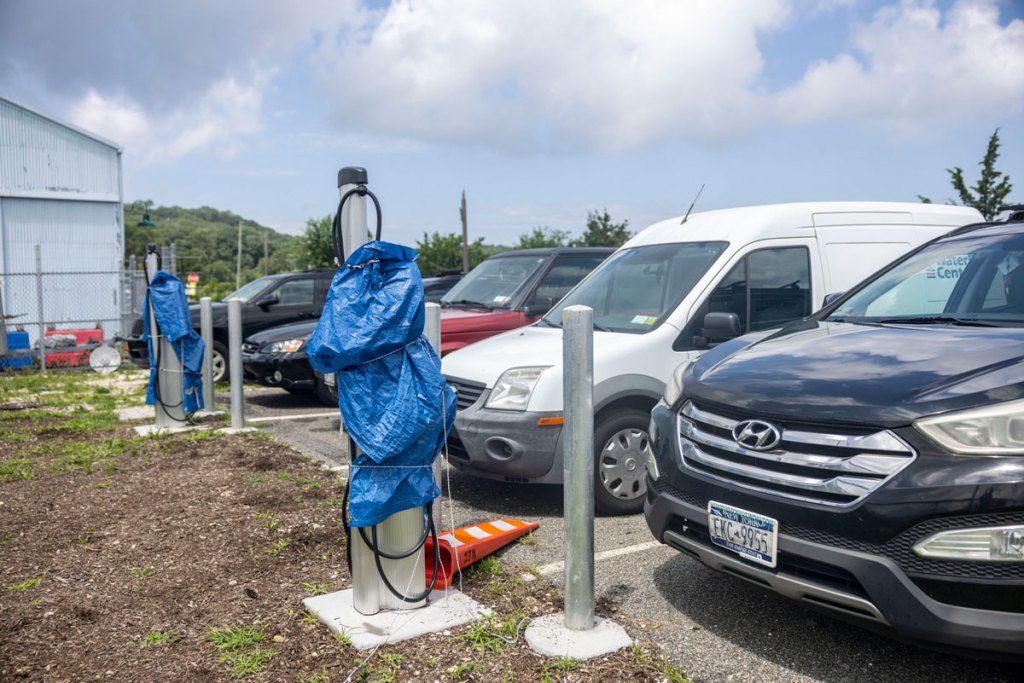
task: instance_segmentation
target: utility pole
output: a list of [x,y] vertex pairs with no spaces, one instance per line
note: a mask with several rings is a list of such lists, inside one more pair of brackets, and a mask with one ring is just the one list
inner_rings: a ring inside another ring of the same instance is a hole
[[242,255],[241,256],[242,240],[242,222],[240,218],[238,225],[237,251],[236,274],[236,289],[240,288],[240,275]]
[[268,263],[269,258],[268,253],[268,237],[269,231],[264,231],[263,236],[264,267],[264,276],[268,275],[269,264]]
[[465,189],[462,193],[460,209],[460,216],[462,228],[463,256],[463,272],[466,273],[469,271],[469,253],[468,234],[467,211]]

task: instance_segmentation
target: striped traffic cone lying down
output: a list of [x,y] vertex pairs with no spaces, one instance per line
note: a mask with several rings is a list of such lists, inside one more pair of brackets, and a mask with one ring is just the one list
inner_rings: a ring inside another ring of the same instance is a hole
[[[440,562],[435,589],[445,589],[449,587],[454,575],[481,559],[539,527],[539,523],[507,519],[498,519],[493,521],[464,527],[440,534],[438,538]],[[428,537],[424,549],[426,578],[428,586],[433,577],[434,569],[434,549],[432,539]]]

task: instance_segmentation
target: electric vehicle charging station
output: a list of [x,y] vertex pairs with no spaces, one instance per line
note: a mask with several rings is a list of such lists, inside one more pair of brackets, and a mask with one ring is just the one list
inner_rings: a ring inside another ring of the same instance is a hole
[[[415,461],[377,460],[356,445],[353,429],[363,430],[363,424],[345,424],[349,447],[351,499],[346,489],[345,515],[351,505],[352,525],[346,520],[352,588],[332,594],[307,598],[303,603],[333,630],[350,634],[354,647],[362,649],[452,627],[482,617],[488,611],[457,591],[431,592],[438,573],[438,541],[432,509],[439,472],[437,456],[454,416],[454,395],[440,374],[439,345],[439,309],[424,307],[418,270],[412,263],[415,251],[380,241],[381,219],[379,201],[366,187],[367,174],[364,168],[346,167],[337,173],[340,201],[332,233],[339,268],[318,326],[310,341],[309,360],[318,372],[335,372],[344,421],[346,404],[354,417],[359,413],[347,400],[343,379],[354,368],[396,362],[401,370],[409,369],[429,391],[437,390],[437,397],[423,407],[444,420],[442,426],[428,420],[400,437],[417,451]],[[359,280],[368,286],[390,287],[389,277],[397,278],[396,290],[410,295],[398,303],[384,299],[384,307],[411,305],[417,310],[406,311],[413,318],[382,327],[384,335],[401,335],[393,328],[408,327],[409,340],[402,345],[372,357],[373,330],[366,332],[368,348],[353,348],[361,331],[333,327],[332,295],[363,290],[345,286],[346,279]],[[383,416],[391,407],[403,412],[409,405],[377,405],[371,422],[392,418],[394,430],[413,429],[402,421],[403,414]],[[374,201],[377,217],[377,239],[367,245],[367,195]],[[423,545],[432,537],[435,561],[434,579],[427,585]],[[385,393],[382,386],[350,386],[366,396]],[[368,485],[368,475],[382,475],[380,486]],[[396,609],[415,616],[398,620],[390,613]],[[350,345],[341,351],[332,346],[331,338],[347,337],[336,346]],[[430,485],[429,499],[424,502],[425,491],[420,490],[427,481]],[[373,441],[375,450],[387,450],[388,445]],[[424,351],[428,339],[436,350]],[[403,281],[403,270],[415,274]],[[405,504],[409,495],[420,503]],[[406,505],[405,509],[392,510],[397,504]],[[440,435],[432,433],[436,426],[441,426]],[[360,430],[363,440],[372,436]],[[429,460],[421,457],[426,447]]]

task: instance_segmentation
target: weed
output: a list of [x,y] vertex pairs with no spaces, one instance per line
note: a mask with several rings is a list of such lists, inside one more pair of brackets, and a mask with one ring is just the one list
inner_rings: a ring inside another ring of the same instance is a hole
[[325,561],[329,558],[332,550],[328,549],[323,552],[315,556],[317,560]]
[[157,645],[169,645],[181,640],[181,636],[176,635],[173,631],[151,631],[141,638],[139,642],[139,647],[147,647]]
[[152,570],[152,566],[148,565],[135,569],[131,569],[130,572],[134,577],[139,578],[145,578],[150,574]]
[[107,481],[103,482],[101,482],[96,484],[96,488],[99,489],[104,489],[109,488],[112,484],[111,482]]
[[293,497],[293,499],[296,504],[300,504],[303,500],[303,496],[302,495],[298,495]]
[[317,615],[313,612],[309,610],[305,610],[302,617],[300,618],[300,622],[306,624],[315,625],[319,623],[319,619]]
[[343,503],[343,499],[337,498],[328,498],[318,501],[318,506],[326,508],[333,507],[340,507]]
[[261,520],[265,520],[262,525],[263,527],[269,531],[274,531],[279,527],[279,523],[276,518],[276,514],[272,512],[261,512],[256,514],[256,519]]
[[536,546],[539,542],[537,538],[532,531],[519,538],[519,544],[527,546]]
[[34,577],[26,580],[20,583],[7,586],[8,590],[15,591],[22,591],[27,590],[39,585],[43,581],[43,577]]
[[262,650],[257,646],[254,650],[244,652],[225,654],[218,658],[218,663],[225,663],[229,665],[228,674],[233,678],[242,678],[262,672],[264,665],[277,653],[270,651]]
[[290,540],[278,540],[271,544],[265,551],[268,554],[274,556],[280,555],[290,544]]
[[325,664],[320,671],[310,676],[301,676],[297,679],[297,683],[330,683],[330,679]]
[[204,636],[204,640],[213,644],[219,651],[235,651],[261,643],[264,639],[263,630],[254,626],[250,627],[236,627],[227,626],[220,628],[213,628]]
[[499,596],[503,595],[505,592],[505,586],[500,582],[493,582],[487,585],[487,589],[492,593]]
[[265,483],[268,480],[267,477],[258,475],[254,475],[246,477],[245,482],[250,485],[255,486]]
[[663,674],[670,683],[690,683],[690,679],[679,669],[667,661],[667,660],[662,652],[655,656],[645,651],[639,644],[634,644],[631,650],[633,659],[635,663],[648,667],[659,673]]
[[539,578],[540,576],[540,569],[535,565],[528,565],[524,568],[527,573],[533,576]]
[[115,460],[111,459],[103,460],[104,469],[104,473],[108,476],[113,475],[117,469],[117,465]]
[[35,599],[30,602],[30,605],[34,607],[38,607],[45,603],[45,599],[41,597]]
[[502,654],[509,643],[509,639],[503,636],[501,632],[509,630],[505,623],[495,624],[495,617],[492,613],[482,621],[473,624],[468,632],[451,637],[457,640],[468,643],[471,648],[482,653]]
[[424,665],[429,668],[433,668],[436,667],[439,658],[436,656],[432,656],[424,661]]
[[493,556],[489,556],[482,559],[470,567],[465,573],[465,578],[471,582],[482,576],[487,577],[495,577],[500,576],[503,572],[499,559]]
[[347,647],[352,647],[352,641],[349,634],[351,629],[342,626],[338,632],[332,632],[332,636],[335,641],[338,642]]
[[369,674],[373,677],[369,679],[372,683],[395,683],[398,670],[404,655],[384,653],[386,654],[379,654],[377,658],[382,664],[382,666],[373,668]]
[[314,596],[329,593],[331,588],[330,584],[326,583],[320,583],[302,582],[302,588]]
[[447,672],[449,675],[452,681],[457,683],[463,680],[469,674],[475,671],[480,667],[476,664],[471,662],[467,662],[449,668]]
[[26,459],[17,459],[0,462],[0,481],[7,482],[11,482],[21,480],[29,480],[35,478],[35,467],[33,461]]

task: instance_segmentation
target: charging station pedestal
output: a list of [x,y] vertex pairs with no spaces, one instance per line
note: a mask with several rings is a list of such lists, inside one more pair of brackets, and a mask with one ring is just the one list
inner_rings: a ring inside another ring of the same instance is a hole
[[[181,363],[172,346],[158,327],[151,299],[145,315],[149,316],[150,344],[155,346],[153,355],[158,359],[156,378],[157,401],[155,405],[155,430],[179,429],[185,425],[186,418],[183,409],[182,372]],[[148,244],[144,263],[147,285],[151,284],[159,268],[158,256],[155,244]]]

